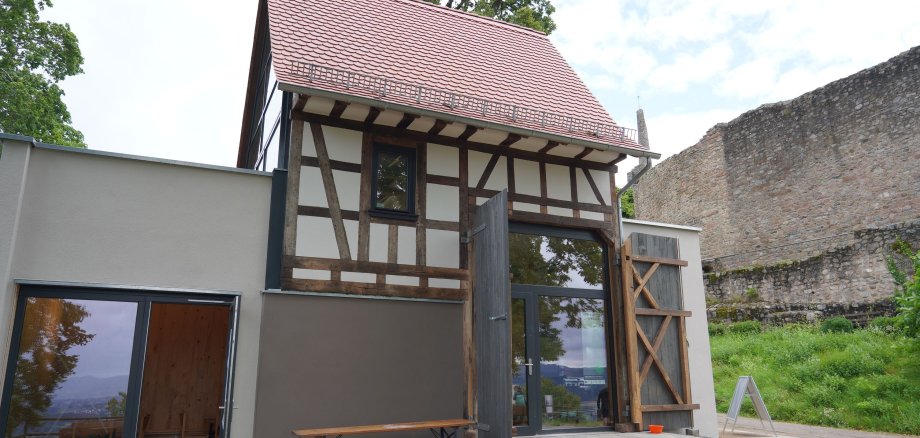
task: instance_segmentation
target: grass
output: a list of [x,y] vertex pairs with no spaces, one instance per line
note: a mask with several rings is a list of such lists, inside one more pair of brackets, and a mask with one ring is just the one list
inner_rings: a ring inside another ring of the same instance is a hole
[[[851,332],[824,332],[814,325],[788,325],[766,329],[763,333],[733,333],[729,330],[711,337],[717,409],[726,413],[737,378],[742,375],[752,375],[756,381],[771,415],[775,420],[833,427],[920,435],[920,342],[878,329],[858,329]],[[745,402],[741,415],[756,416],[749,402]]]

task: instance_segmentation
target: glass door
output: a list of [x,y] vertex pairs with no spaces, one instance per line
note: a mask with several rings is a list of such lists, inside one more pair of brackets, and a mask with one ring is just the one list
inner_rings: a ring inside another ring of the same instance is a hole
[[512,384],[512,425],[518,435],[534,435],[539,429],[539,421],[531,421],[539,416],[538,404],[533,403],[531,399],[539,393],[535,367],[538,363],[535,353],[536,347],[530,344],[534,343],[536,337],[528,322],[533,318],[527,314],[532,314],[532,304],[525,295],[518,296],[513,293],[511,302]]
[[3,438],[48,437],[122,437],[183,436],[226,437],[228,418],[225,407],[228,398],[237,298],[219,296],[206,299],[174,294],[58,287],[23,286],[18,300],[12,341],[0,405],[0,430]]
[[510,224],[510,249],[512,319],[511,323],[513,424],[518,435],[531,435],[543,431],[562,432],[608,428],[611,409],[609,380],[607,340],[608,330],[607,318],[608,312],[604,279],[606,274],[604,248],[590,233],[516,224]]

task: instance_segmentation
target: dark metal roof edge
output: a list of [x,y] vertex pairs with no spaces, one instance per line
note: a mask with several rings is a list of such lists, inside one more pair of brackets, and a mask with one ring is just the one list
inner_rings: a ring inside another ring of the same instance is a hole
[[23,279],[17,278],[13,280],[15,284],[29,286],[62,287],[66,287],[86,289],[99,289],[150,292],[200,294],[220,295],[231,296],[241,296],[243,293],[239,291],[214,289],[183,288],[120,284],[64,281]]

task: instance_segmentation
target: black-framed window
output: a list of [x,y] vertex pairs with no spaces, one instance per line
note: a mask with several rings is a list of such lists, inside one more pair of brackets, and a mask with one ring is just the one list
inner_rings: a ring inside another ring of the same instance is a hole
[[372,170],[372,191],[371,210],[372,214],[397,218],[416,219],[415,201],[416,186],[416,151],[412,148],[400,147],[376,143],[374,147]]

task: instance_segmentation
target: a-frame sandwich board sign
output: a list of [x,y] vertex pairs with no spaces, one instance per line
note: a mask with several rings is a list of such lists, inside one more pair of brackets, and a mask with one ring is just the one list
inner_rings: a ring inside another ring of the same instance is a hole
[[734,431],[743,401],[745,397],[750,397],[756,412],[761,422],[762,427],[765,429],[764,419],[768,421],[775,437],[777,435],[772,420],[754,380],[752,376],[740,376],[737,382],[726,417],[725,425],[723,427],[723,434],[730,420],[734,422],[732,432]]

